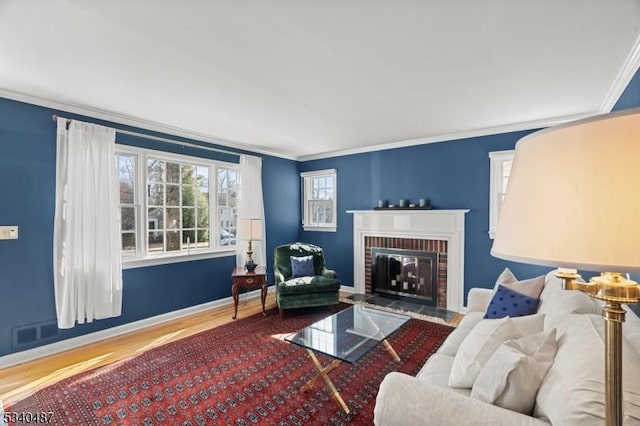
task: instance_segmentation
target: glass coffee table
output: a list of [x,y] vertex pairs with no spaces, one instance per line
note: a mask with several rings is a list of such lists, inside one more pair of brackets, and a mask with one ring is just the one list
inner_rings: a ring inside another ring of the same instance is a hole
[[[341,408],[348,414],[350,411],[329,377],[329,373],[343,362],[354,363],[382,342],[387,350],[396,361],[401,360],[387,339],[391,335],[403,326],[411,317],[405,315],[378,310],[359,305],[353,305],[348,308],[312,324],[297,332],[285,337],[285,340],[306,349],[311,360],[318,373],[300,389],[305,391],[317,378],[322,378],[326,385]],[[334,358],[332,362],[323,367],[316,356],[315,352],[324,354]]]

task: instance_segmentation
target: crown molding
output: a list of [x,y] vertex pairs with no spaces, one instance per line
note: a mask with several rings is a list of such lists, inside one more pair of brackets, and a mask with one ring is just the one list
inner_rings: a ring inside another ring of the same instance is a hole
[[337,151],[298,157],[297,160],[301,162],[370,152],[434,143],[505,133],[518,131],[539,129],[557,125],[602,114],[603,112],[597,111],[587,113],[582,113],[568,116],[547,118],[543,119],[498,126],[476,129],[472,129],[467,131],[442,134],[428,137],[368,146],[353,149]]
[[256,153],[302,162],[412,146],[519,131],[545,128],[610,112],[611,109],[626,87],[640,65],[640,37],[633,51],[608,94],[607,99],[603,104],[602,110],[560,117],[553,117],[504,125],[436,135],[427,137],[366,146],[352,149],[331,151],[317,154],[297,156],[289,155],[236,141],[192,131],[134,117],[90,107],[57,101],[0,88],[0,96],[5,98],[49,108],[64,112],[68,112],[137,128],[195,140],[229,148]]
[[630,82],[640,67],[640,37],[638,37],[631,52],[622,67],[603,102],[601,109],[603,114],[611,112],[611,111]]
[[193,131],[131,116],[91,107],[53,100],[6,89],[0,87],[0,97],[48,108],[54,109],[62,113],[66,112],[85,116],[118,124],[135,127],[141,129],[194,140],[250,153],[258,153],[291,160],[298,160],[295,156],[287,155],[269,150],[253,145],[233,140]]

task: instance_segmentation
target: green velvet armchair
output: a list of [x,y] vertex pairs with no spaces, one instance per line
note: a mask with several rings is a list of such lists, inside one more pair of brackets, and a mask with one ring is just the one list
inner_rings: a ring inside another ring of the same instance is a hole
[[284,309],[330,305],[337,304],[339,300],[340,282],[337,278],[335,271],[326,268],[323,251],[320,247],[306,243],[297,242],[291,244],[283,245],[276,247],[274,255],[274,271],[276,287],[276,299],[281,319]]

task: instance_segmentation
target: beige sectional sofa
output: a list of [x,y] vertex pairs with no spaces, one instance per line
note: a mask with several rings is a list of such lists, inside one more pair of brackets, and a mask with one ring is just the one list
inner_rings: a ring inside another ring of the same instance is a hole
[[[523,335],[554,333],[555,354],[551,354],[551,363],[541,376],[541,383],[533,389],[532,412],[522,413],[477,399],[473,388],[462,388],[449,386],[451,373],[458,350],[473,329],[483,321],[500,321],[496,320],[483,320],[484,312],[494,292],[490,289],[472,289],[468,296],[468,313],[435,354],[430,357],[415,377],[396,372],[388,374],[381,384],[376,403],[374,420],[376,425],[436,425],[440,426],[491,425],[538,425],[587,426],[604,424],[604,326],[599,302],[580,292],[563,290],[559,279],[554,276],[553,271],[546,275],[537,315],[510,319]],[[628,309],[623,329],[624,425],[640,425],[640,319]],[[512,394],[518,394],[518,389],[509,389]]]

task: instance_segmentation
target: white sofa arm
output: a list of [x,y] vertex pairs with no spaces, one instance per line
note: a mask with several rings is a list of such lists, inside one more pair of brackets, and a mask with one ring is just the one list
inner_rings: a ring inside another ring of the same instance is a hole
[[485,312],[488,305],[493,295],[493,289],[479,288],[473,288],[469,290],[468,296],[467,311],[470,312]]
[[374,411],[374,425],[379,426],[404,426],[427,425],[450,426],[475,426],[479,424],[513,426],[549,426],[550,424],[534,417],[525,415],[483,402],[402,373],[394,372],[388,374],[382,382],[378,394]]

